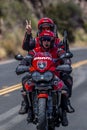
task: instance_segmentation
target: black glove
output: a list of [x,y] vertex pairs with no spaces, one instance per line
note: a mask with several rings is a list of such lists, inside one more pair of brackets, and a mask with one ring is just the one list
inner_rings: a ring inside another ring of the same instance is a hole
[[16,74],[19,75],[25,73],[25,72],[29,72],[29,66],[25,66],[21,65],[17,67],[16,70]]
[[28,56],[27,54],[24,58],[25,62],[29,65],[31,65],[33,57],[33,56],[28,54]]

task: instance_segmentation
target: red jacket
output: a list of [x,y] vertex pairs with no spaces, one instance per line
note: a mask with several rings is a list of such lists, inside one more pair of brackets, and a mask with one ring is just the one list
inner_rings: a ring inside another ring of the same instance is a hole
[[[39,37],[33,38],[31,33],[31,35],[28,35],[26,32],[25,37],[25,39],[24,37],[22,48],[27,51],[29,52],[30,51],[34,49],[37,50],[35,49],[40,47],[41,49],[40,44],[40,42]],[[62,55],[60,54],[65,53],[65,46],[63,45],[59,47],[59,45],[61,41],[59,38],[55,38],[55,41],[53,50],[50,50],[50,52],[54,59],[56,58],[54,57],[58,58],[56,57],[58,56],[54,55],[55,53],[54,54],[55,50],[57,50],[59,54],[57,55]],[[68,60],[67,58],[66,63],[71,64],[71,60],[69,58]]]
[[[59,49],[55,46],[52,48],[48,50],[50,51],[46,51],[50,53],[52,57],[55,64],[56,65],[63,64],[63,61],[62,60],[58,60],[57,62],[57,59],[64,53],[66,52],[62,49]],[[27,53],[33,56],[38,52],[46,52],[44,51],[46,50],[41,47],[40,46],[38,43],[38,47],[34,48],[31,52],[30,50],[29,53]]]
[[[37,47],[39,47],[40,41],[39,42],[39,37],[33,38],[32,35],[27,35],[29,34],[25,33],[25,36],[23,41],[22,48],[27,51],[29,51]],[[58,48],[58,46],[61,40],[59,38],[55,38],[55,43],[54,43],[57,48]],[[61,48],[64,49],[64,45],[62,45]]]

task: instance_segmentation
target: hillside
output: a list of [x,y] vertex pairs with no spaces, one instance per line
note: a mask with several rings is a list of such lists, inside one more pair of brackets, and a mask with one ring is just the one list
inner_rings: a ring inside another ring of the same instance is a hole
[[[87,36],[87,0],[53,0],[48,0],[48,3],[47,0],[0,0],[0,59],[6,58],[10,58],[14,56],[14,55],[18,53],[22,53],[25,54],[25,51],[21,50],[23,49],[21,48],[25,30],[25,20],[27,19],[32,21],[33,35],[36,36],[37,24],[38,20],[42,17],[48,16],[49,17],[53,18],[53,19],[59,27],[58,32],[61,37],[62,33],[63,29],[68,26],[69,31],[71,31],[70,34],[69,38],[71,41],[72,45],[74,45],[78,46],[78,44],[72,44],[74,43],[72,42],[81,44],[81,46],[86,45],[87,39],[86,34]],[[73,4],[71,3],[72,1],[73,3]],[[55,12],[55,16],[54,14]],[[69,26],[70,24],[70,28]],[[75,30],[75,34],[74,32]]]

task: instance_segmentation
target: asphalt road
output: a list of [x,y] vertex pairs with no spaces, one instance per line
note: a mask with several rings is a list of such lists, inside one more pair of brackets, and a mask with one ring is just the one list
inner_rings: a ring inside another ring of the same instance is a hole
[[[67,127],[60,126],[59,128],[56,128],[56,130],[87,130],[87,65],[84,65],[72,70],[74,71],[73,72],[72,74],[74,78],[73,92],[72,96],[71,101],[75,109],[75,113],[71,114],[68,114],[69,126]],[[0,96],[0,130],[36,130],[36,129],[35,125],[29,124],[27,124],[26,120],[27,114],[23,115],[19,115],[18,112],[18,111],[20,107],[21,99],[22,99],[20,94],[20,90],[21,89],[17,90],[2,96]],[[21,77],[23,76],[16,76],[15,71],[15,67],[16,67],[18,63],[15,61],[11,61],[10,63],[6,63],[0,64],[0,89],[1,89],[7,86],[8,87],[15,84],[19,83],[21,81]],[[74,57],[72,60],[73,63],[84,60],[87,60],[87,49],[85,49],[79,50],[81,49],[75,50],[73,48],[72,52],[74,53]]]

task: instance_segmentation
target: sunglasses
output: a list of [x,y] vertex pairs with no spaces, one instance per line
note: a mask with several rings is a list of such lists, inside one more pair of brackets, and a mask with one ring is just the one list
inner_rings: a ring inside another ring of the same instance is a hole
[[50,42],[51,41],[51,37],[45,36],[46,37],[42,37],[42,41],[49,41]]

